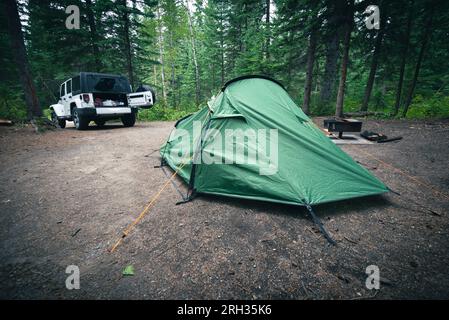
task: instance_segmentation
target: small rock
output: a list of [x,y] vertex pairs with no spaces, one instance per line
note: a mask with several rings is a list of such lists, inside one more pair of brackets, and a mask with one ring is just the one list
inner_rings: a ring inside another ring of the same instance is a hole
[[350,279],[345,276],[341,275],[337,275],[337,278],[345,282],[345,283],[349,283],[350,281]]

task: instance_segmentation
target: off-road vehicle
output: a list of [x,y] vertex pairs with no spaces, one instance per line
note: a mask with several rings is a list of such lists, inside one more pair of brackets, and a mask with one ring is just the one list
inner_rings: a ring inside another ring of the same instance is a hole
[[103,126],[107,120],[120,119],[125,127],[131,127],[135,124],[138,108],[150,108],[155,102],[155,95],[153,90],[147,86],[140,86],[136,93],[131,93],[132,89],[126,77],[120,75],[96,73],[82,72],[77,75],[67,80],[61,84],[59,94],[60,98],[58,103],[50,106],[52,121],[63,129],[66,125],[66,121],[73,121],[77,130],[81,130],[86,129],[92,120],[99,126]]

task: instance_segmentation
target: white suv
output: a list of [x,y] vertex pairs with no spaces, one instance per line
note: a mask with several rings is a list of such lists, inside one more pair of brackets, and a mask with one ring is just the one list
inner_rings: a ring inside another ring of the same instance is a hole
[[131,87],[126,77],[118,75],[83,72],[67,80],[60,87],[60,99],[57,104],[50,105],[51,114],[53,122],[64,129],[67,120],[74,122],[76,129],[81,130],[86,129],[92,120],[99,126],[103,126],[107,120],[120,119],[125,127],[132,127],[135,123],[138,108],[150,108],[155,103],[155,96],[153,90],[147,86],[141,86],[135,93],[131,93]]

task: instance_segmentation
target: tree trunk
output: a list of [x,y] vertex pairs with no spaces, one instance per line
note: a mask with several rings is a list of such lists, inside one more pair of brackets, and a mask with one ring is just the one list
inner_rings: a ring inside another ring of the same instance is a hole
[[174,102],[174,106],[177,107],[179,103],[178,104],[178,99],[177,95],[178,93],[176,81],[176,76],[175,63],[173,55],[174,46],[173,37],[173,31],[169,29],[169,52],[172,54],[169,54],[170,66],[170,76],[171,78],[170,83],[171,87],[172,101]]
[[3,0],[3,4],[5,15],[7,18],[8,31],[11,43],[11,48],[14,54],[14,58],[18,67],[19,72],[19,76],[22,86],[28,111],[28,118],[38,117],[42,116],[42,112],[31,73],[26,51],[17,4],[15,0]]
[[134,80],[132,60],[132,54],[130,38],[130,25],[129,12],[127,6],[127,0],[122,0],[122,6],[124,7],[122,10],[122,17],[124,37],[124,45],[126,61],[126,66],[129,79],[130,83],[134,90]]
[[210,87],[209,93],[212,93],[215,88],[216,84],[215,71],[216,73],[215,68],[215,63],[211,63],[211,67],[212,81],[212,85]]
[[404,46],[402,54],[400,70],[400,74],[399,77],[397,90],[393,114],[395,116],[398,114],[400,106],[402,90],[406,63],[409,45],[410,39],[411,26],[412,20],[413,2],[410,3],[409,11],[407,19],[407,27],[404,42]]
[[345,26],[345,30],[343,46],[343,54],[341,66],[341,72],[340,79],[337,96],[336,108],[335,117],[343,117],[343,106],[345,90],[346,81],[347,73],[347,68],[349,57],[350,37],[351,37],[353,17],[351,13],[351,21],[346,21]]
[[191,16],[191,12],[186,1],[185,6],[187,11],[189,27],[190,34],[191,40],[192,52],[195,71],[195,91],[196,105],[199,105],[201,96],[200,79],[199,67],[198,64],[196,50],[196,44],[195,33],[193,28],[193,24]]
[[164,106],[167,100],[167,97],[165,85],[165,78],[164,61],[164,57],[163,52],[164,54],[163,40],[162,27],[162,23],[160,13],[160,8],[158,7],[156,11],[156,13],[158,24],[158,30],[159,36],[158,34],[159,40],[159,60],[161,67],[161,82],[162,94],[164,102]]
[[220,13],[220,25],[221,23],[220,33],[221,37],[220,38],[221,59],[221,86],[225,85],[224,84],[225,79],[224,72],[224,37],[223,30],[224,26],[223,21],[223,14],[222,9]]
[[271,0],[266,0],[266,18],[265,20],[267,32],[267,37],[265,47],[265,59],[268,60],[270,55],[269,49],[271,40],[270,35],[270,14]]
[[429,14],[427,20],[425,30],[423,36],[422,43],[419,54],[413,78],[408,95],[403,111],[402,116],[405,117],[408,111],[410,105],[412,101],[414,92],[419,74],[424,54],[430,37],[432,32],[432,28],[433,16],[434,7],[432,6],[429,10]]
[[379,29],[376,39],[371,65],[370,72],[365,90],[364,100],[360,109],[360,111],[367,111],[368,109],[368,105],[372,90],[374,82],[378,64],[378,60],[380,53],[384,31],[384,26],[380,31]]
[[323,79],[323,81],[320,92],[320,101],[324,103],[328,103],[334,90],[336,77],[338,57],[339,55],[339,42],[340,42],[338,30],[335,30],[332,35],[328,39],[326,46],[326,56],[325,69]]
[[343,1],[327,0],[325,2],[329,16],[327,17],[328,23],[328,33],[326,36],[326,58],[320,93],[320,102],[324,104],[328,104],[335,89],[337,71],[337,67],[339,56],[339,52],[341,28],[339,28],[339,21],[343,15],[342,11]]
[[94,14],[92,8],[92,1],[90,0],[86,0],[86,13],[88,21],[90,34],[91,44],[94,56],[95,62],[95,68],[97,72],[101,70],[102,68],[102,63],[100,57],[99,47],[97,43],[98,39],[98,36],[96,27]]
[[309,39],[309,45],[307,55],[307,61],[306,78],[304,91],[303,106],[303,111],[306,115],[310,113],[310,99],[312,86],[313,76],[313,70],[315,59],[315,55],[317,40],[317,31],[315,27],[312,28]]
[[153,67],[153,82],[155,86],[157,82],[157,73],[156,64],[154,64]]
[[223,86],[225,81],[224,70],[224,56],[223,39],[221,42],[221,86]]
[[314,71],[314,76],[313,74],[315,81],[315,87],[314,91],[317,92],[319,91],[320,81],[318,77],[318,74],[320,74],[320,63],[319,59],[315,58],[315,62],[314,66],[315,70]]

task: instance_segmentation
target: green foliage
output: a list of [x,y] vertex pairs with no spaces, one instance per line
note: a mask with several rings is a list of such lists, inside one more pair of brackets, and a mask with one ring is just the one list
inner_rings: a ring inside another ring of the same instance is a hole
[[[318,42],[313,70],[311,105],[311,115],[333,115],[340,70],[342,46],[342,1],[318,0],[159,0],[130,1],[118,0],[30,0],[18,2],[27,21],[24,27],[28,55],[40,102],[45,107],[57,101],[58,84],[80,70],[123,74],[129,77],[129,66],[126,58],[127,36],[129,36],[132,70],[135,85],[146,82],[156,89],[158,103],[152,109],[139,112],[139,120],[175,120],[198,109],[196,102],[198,96],[200,105],[218,92],[224,83],[234,77],[246,74],[263,74],[271,76],[283,83],[294,100],[301,106],[303,99],[308,40],[311,30],[318,30]],[[425,52],[412,102],[407,118],[448,117],[449,77],[449,47],[447,25],[448,1],[432,0],[432,6],[436,7],[429,45]],[[379,1],[385,32],[368,110],[390,115],[394,106],[407,25],[407,13],[411,2],[406,0]],[[377,31],[366,29],[363,19],[366,2],[356,1],[354,25],[350,46],[350,55],[343,112],[359,112],[367,84]],[[5,27],[5,18],[0,11],[0,118],[25,119],[27,115],[13,54]],[[430,5],[424,0],[415,0],[412,8],[413,16],[401,103],[402,109],[410,88],[423,37],[423,32]],[[70,4],[77,4],[81,10],[81,30],[69,30],[65,28],[65,8]],[[328,41],[335,34],[339,38],[336,45],[337,59],[333,77],[325,77]],[[324,82],[330,84],[332,95],[329,101],[319,101]],[[95,27],[93,32],[88,12],[93,14]],[[272,8],[267,22],[267,4]],[[190,30],[189,15],[193,22]],[[127,35],[125,25],[130,29]]]
[[143,121],[158,121],[156,120],[165,121],[174,121],[179,119],[185,116],[193,113],[199,110],[199,108],[193,104],[184,105],[180,108],[176,108],[165,106],[162,104],[158,104],[150,109],[140,110],[138,114],[138,120]]
[[414,99],[407,114],[407,118],[414,119],[439,118],[449,118],[449,96],[443,96],[438,94],[426,99],[421,95],[417,94]]
[[2,86],[0,86],[0,118],[12,120],[17,121],[22,121],[27,119],[27,110],[20,89],[14,90],[13,92]]
[[8,119],[16,121],[25,120],[27,117],[27,111],[23,96],[23,92],[18,81],[18,72],[15,63],[13,53],[10,47],[10,40],[9,36],[6,32],[7,27],[6,22],[6,18],[3,10],[0,10],[0,118]]

